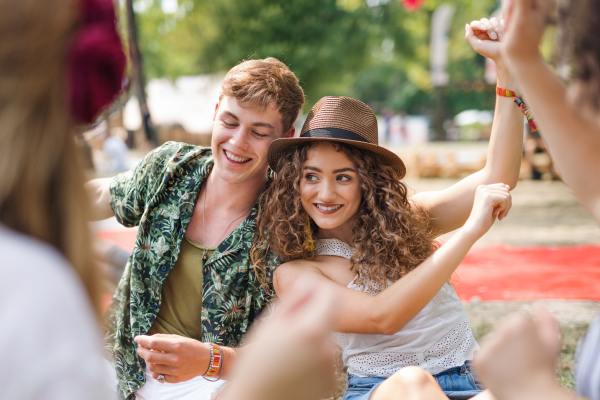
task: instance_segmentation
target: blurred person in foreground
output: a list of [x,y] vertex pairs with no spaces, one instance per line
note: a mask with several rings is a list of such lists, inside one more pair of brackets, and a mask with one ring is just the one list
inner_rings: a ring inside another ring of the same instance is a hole
[[[600,223],[600,180],[597,175],[600,168],[600,120],[597,115],[600,108],[600,44],[596,33],[600,16],[600,2],[596,0],[584,0],[565,9],[572,19],[567,29],[576,31],[572,42],[575,70],[573,85],[568,89],[544,62],[540,53],[539,45],[555,5],[552,0],[512,0],[509,5],[502,49],[509,68],[517,79],[540,129],[541,134],[563,179],[594,218]],[[558,325],[548,312],[539,306],[534,318],[524,315],[515,316],[493,335],[484,347],[476,361],[480,376],[499,400],[571,399],[575,396],[564,391],[556,381],[556,367],[560,346]],[[580,343],[575,368],[575,382],[577,395],[590,400],[600,400],[600,317],[597,317]]]
[[[294,135],[293,125],[304,103],[304,94],[296,77],[285,64],[273,58],[243,62],[231,69],[225,77],[215,109],[211,149],[182,143],[169,142],[152,151],[132,170],[108,179],[92,180],[86,184],[93,202],[94,219],[114,217],[126,227],[139,226],[135,247],[107,313],[108,332],[106,340],[112,366],[107,366],[122,397],[142,399],[155,398],[205,399],[218,393],[229,378],[230,368],[235,361],[242,336],[271,299],[257,279],[248,255],[254,238],[257,212],[256,200],[270,182],[267,159],[267,147],[275,139]],[[278,265],[277,257],[270,253],[267,262],[271,268]]]
[[125,63],[125,58],[115,24],[114,8],[111,0],[85,0],[77,1],[55,0],[0,0],[0,168],[2,175],[0,182],[0,300],[0,353],[2,357],[0,399],[54,399],[58,400],[105,399],[110,394],[103,378],[102,350],[99,325],[98,273],[91,259],[87,198],[83,187],[84,177],[77,155],[74,130],[75,124],[89,124],[120,90]]

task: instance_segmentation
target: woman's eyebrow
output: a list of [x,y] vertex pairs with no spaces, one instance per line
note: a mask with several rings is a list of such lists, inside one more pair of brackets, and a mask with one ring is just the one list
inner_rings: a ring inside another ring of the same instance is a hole
[[304,169],[313,170],[320,173],[322,172],[322,170],[316,167],[308,166],[304,166],[303,170]]
[[348,167],[347,168],[343,168],[334,170],[333,173],[339,173],[348,171],[352,172],[356,172],[356,170],[352,168]]

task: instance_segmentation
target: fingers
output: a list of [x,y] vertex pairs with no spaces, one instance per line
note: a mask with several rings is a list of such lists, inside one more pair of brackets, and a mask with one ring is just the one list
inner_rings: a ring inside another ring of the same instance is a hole
[[559,353],[561,349],[561,342],[559,326],[556,320],[544,306],[540,303],[536,303],[533,307],[536,320],[538,333],[542,341],[555,355]]
[[164,383],[178,383],[182,381],[177,379],[176,378],[176,377],[162,373],[152,373],[152,377],[157,380],[158,380],[159,375],[162,375],[164,378]]
[[171,365],[176,363],[176,361],[171,354],[151,350],[141,346],[137,349],[137,354],[142,358],[148,363],[159,364]]
[[491,23],[493,27],[494,33],[498,34],[497,35],[498,40],[502,40],[503,28],[501,21],[498,18],[494,17],[490,19],[490,23]]
[[492,216],[501,219],[505,218],[512,205],[512,198],[510,194],[510,189],[508,185],[503,184],[484,185],[480,185],[477,189],[476,202],[478,197],[480,198],[479,202],[486,207],[492,207]]
[[476,34],[472,25],[473,23],[469,24],[465,24],[465,39],[471,46],[477,52],[479,48],[481,43],[480,39],[476,36]]
[[173,341],[170,337],[170,335],[156,334],[151,336],[143,335],[139,335],[134,338],[134,341],[145,348],[160,351],[173,351],[174,345]]

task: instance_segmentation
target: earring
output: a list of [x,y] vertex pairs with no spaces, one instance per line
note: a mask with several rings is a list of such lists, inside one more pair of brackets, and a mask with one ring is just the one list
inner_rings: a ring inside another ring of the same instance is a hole
[[314,241],[312,235],[310,220],[309,214],[305,214],[306,218],[306,225],[305,229],[306,239],[304,245],[304,246],[309,252],[313,252],[314,250]]

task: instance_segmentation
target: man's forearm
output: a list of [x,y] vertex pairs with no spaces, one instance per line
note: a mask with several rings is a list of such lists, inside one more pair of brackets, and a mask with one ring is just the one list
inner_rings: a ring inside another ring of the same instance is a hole
[[514,69],[518,75],[526,97],[526,101],[536,119],[538,126],[551,155],[563,179],[570,187],[579,199],[596,220],[600,220],[600,182],[597,178],[597,172],[600,168],[600,129],[592,123],[585,120],[568,104],[565,87],[558,77],[546,66],[540,56],[539,61],[524,63],[514,62]]
[[111,178],[105,178],[103,179],[96,179],[86,182],[85,187],[90,201],[91,209],[91,220],[96,221],[106,219],[115,216],[110,205],[110,191],[109,187]]

